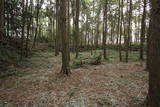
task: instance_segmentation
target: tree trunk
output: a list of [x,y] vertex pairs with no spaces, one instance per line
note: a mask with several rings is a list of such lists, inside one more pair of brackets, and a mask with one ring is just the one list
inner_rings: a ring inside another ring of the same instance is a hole
[[33,47],[37,46],[36,45],[36,41],[38,32],[39,22],[39,14],[40,8],[40,4],[39,0],[37,0],[37,5],[36,9],[37,7],[36,20],[36,26],[34,39],[33,43]]
[[69,49],[68,48],[68,35],[66,30],[67,24],[66,19],[67,21],[66,15],[66,11],[67,7],[66,9],[67,1],[65,0],[60,0],[60,14],[61,12],[60,18],[61,32],[60,30],[62,37],[62,66],[61,73],[68,75],[70,74],[70,70],[69,61],[68,55],[65,53],[68,53]]
[[[121,47],[122,35],[122,29],[123,15],[123,0],[122,0],[121,11],[119,14],[121,13],[121,17],[120,26],[120,33],[119,37],[120,35],[119,40],[119,60],[122,61],[122,51]],[[120,6],[120,0],[119,1],[119,6]],[[120,7],[119,7],[119,8],[120,8]]]
[[149,25],[149,26],[147,34],[147,50],[146,51],[147,55],[146,59],[147,57],[146,62],[146,69],[148,72],[149,68],[149,62],[150,58],[149,53],[150,52],[149,47],[151,43],[150,34],[151,36],[151,20],[150,18]]
[[[24,36],[25,32],[24,33],[25,29],[26,19],[25,11],[26,13],[25,8],[25,0],[23,0],[22,3],[22,28],[21,41],[21,54],[20,59],[22,60],[23,59],[24,51],[24,38],[25,34]],[[26,3],[27,5],[28,0]]]
[[86,24],[85,28],[86,26],[85,31],[85,47],[87,47],[87,43],[88,31],[88,15],[86,13]]
[[0,40],[2,40],[4,36],[4,0],[0,0]]
[[59,22],[60,18],[59,19],[60,15],[59,12],[60,14],[59,10],[60,12],[59,7],[60,9],[59,4],[60,1],[58,0],[56,0],[56,32],[55,45],[55,56],[59,55],[60,47],[60,32],[59,31],[60,29],[59,24],[60,26]]
[[68,50],[69,48],[67,55],[68,53],[68,57],[70,61],[70,37],[71,39],[70,34],[70,0],[68,0],[67,4],[68,8],[68,27],[67,25],[68,31],[67,29],[68,33],[67,31],[68,35],[68,42],[69,40],[68,45]]
[[158,0],[150,0],[152,9],[151,10],[151,24],[150,28],[151,26],[150,33],[150,41],[151,41],[149,45],[149,51],[150,49],[149,54],[150,59],[149,62],[149,88],[148,92],[149,90],[148,97],[148,102],[150,105],[150,107],[160,107],[160,65],[159,67],[160,61],[160,47],[159,49],[160,43],[160,32],[159,34],[160,28],[160,1]]
[[76,38],[75,36],[76,40],[76,58],[78,58],[79,44],[79,4],[80,6],[79,2],[81,1],[77,0],[76,1],[76,14],[75,27],[75,32]]
[[[30,35],[31,20],[32,20],[32,17],[28,15],[27,15],[27,39],[26,38],[25,57],[28,57],[28,51],[29,51],[28,46],[29,46],[29,35]],[[26,11],[29,11],[30,13],[32,13],[32,3],[34,2],[32,0],[30,0],[30,5],[28,6],[28,3],[27,3],[27,5],[26,5]],[[27,1],[27,2],[29,2]]]
[[106,50],[106,43],[107,29],[107,9],[108,3],[107,2],[109,1],[106,0],[105,2],[104,13],[103,19],[104,17],[103,22],[103,51],[104,59],[107,59]]
[[141,25],[141,31],[140,44],[140,55],[139,59],[142,60],[144,60],[144,49],[145,35],[146,21],[145,22],[146,18],[146,0],[144,0],[143,13]]
[[131,35],[132,37],[131,30],[131,26],[132,12],[132,0],[130,0],[129,6],[129,10],[128,21],[128,30],[126,40],[126,54],[125,61],[128,62],[128,55],[129,53],[128,52],[130,43]]

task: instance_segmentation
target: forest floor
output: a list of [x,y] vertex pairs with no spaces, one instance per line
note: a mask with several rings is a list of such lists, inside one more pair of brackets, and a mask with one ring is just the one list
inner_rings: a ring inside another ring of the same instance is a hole
[[[145,100],[147,94],[148,86],[148,72],[144,71],[144,63],[136,61],[137,60],[127,62],[129,63],[115,61],[117,60],[104,61],[99,65],[86,65],[83,67],[71,69],[72,73],[70,77],[66,77],[59,74],[61,67],[61,56],[54,56],[54,53],[50,51],[39,51],[34,53],[34,54],[31,58],[25,59],[17,69],[18,70],[24,71],[24,73],[3,78],[0,79],[0,107],[131,107],[131,105],[135,105],[141,103]],[[81,56],[86,55],[85,51],[84,53],[81,53]],[[73,55],[72,56],[72,60],[74,60]]]

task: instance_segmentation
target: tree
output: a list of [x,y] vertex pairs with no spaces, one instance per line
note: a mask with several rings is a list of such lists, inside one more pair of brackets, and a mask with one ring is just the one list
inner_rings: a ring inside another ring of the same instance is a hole
[[132,0],[130,0],[130,3],[129,0],[126,2],[129,2],[129,7],[128,20],[128,26],[126,40],[126,54],[125,61],[128,62],[128,55],[129,45],[131,40],[130,40],[132,35],[131,31],[131,27],[132,15]]
[[[121,21],[120,21],[120,35],[119,35],[120,37],[119,37],[119,60],[122,61],[122,49],[121,49],[121,41],[122,41],[122,22],[123,22],[123,0],[121,0],[122,1],[122,3],[121,3],[121,12],[119,12],[119,15],[121,13]],[[119,8],[120,8],[120,0],[119,0]],[[120,11],[120,9],[119,10]]]
[[61,1],[57,0],[56,1],[56,32],[55,45],[55,56],[59,55],[60,45],[60,38],[59,25],[60,25],[59,22],[60,18],[59,20],[59,12],[60,14],[59,9],[59,2]]
[[97,10],[97,14],[96,18],[97,16],[96,21],[97,21],[96,30],[96,36],[95,39],[96,37],[95,43],[97,49],[99,44],[98,38],[99,39],[100,30],[99,32],[100,23],[100,19],[101,9],[101,3],[99,3],[98,12]]
[[150,0],[152,9],[151,10],[151,18],[150,35],[150,41],[151,41],[149,45],[149,50],[150,48],[149,55],[150,58],[149,63],[149,82],[148,99],[148,103],[149,103],[151,107],[160,107],[160,90],[159,92],[160,88],[160,66],[159,68],[160,60],[160,47],[159,49],[160,43],[160,32],[159,34],[160,28],[160,1],[158,0]]
[[107,59],[106,52],[106,43],[107,29],[107,12],[108,4],[108,0],[105,0],[104,10],[103,23],[103,51],[104,59]]
[[4,0],[0,0],[0,40],[2,40],[4,36]]
[[67,32],[69,41],[68,45],[69,43],[68,48],[69,49],[67,55],[68,53],[68,57],[70,61],[70,0],[68,0],[68,3],[67,1],[68,9],[67,7],[68,11],[68,22],[67,26],[68,24],[67,29],[68,27],[67,31],[69,32]]
[[[33,0],[30,0],[30,4],[29,2],[30,5],[28,5],[28,0],[27,3],[26,10],[27,14],[26,19],[27,17],[27,35],[26,42],[25,46],[26,44],[25,51],[26,51],[25,56],[28,57],[28,52],[29,48],[28,50],[29,46],[29,37],[31,30],[30,32],[31,26],[32,17],[31,13],[32,15],[33,5]],[[28,12],[27,13],[27,11],[28,11]]]
[[41,7],[43,3],[43,0],[39,1],[41,0],[37,0],[37,4],[36,9],[37,10],[36,13],[36,26],[34,39],[33,43],[33,47],[37,46],[36,45],[36,41],[38,33],[39,23],[39,15]]
[[78,54],[79,48],[78,50],[79,46],[79,7],[80,3],[79,2],[81,1],[77,0],[76,1],[76,15],[75,24],[75,28],[76,42],[76,58],[78,58]]
[[143,8],[143,12],[141,24],[141,30],[140,43],[140,58],[138,59],[143,60],[144,60],[144,46],[145,38],[145,34],[146,20],[145,22],[146,18],[146,0],[142,1],[144,2]]
[[65,0],[60,0],[60,14],[61,12],[60,18],[61,32],[60,30],[62,37],[62,66],[61,73],[68,75],[71,73],[70,70],[68,54],[65,53],[68,53],[69,49],[68,48],[68,35],[66,30],[67,22],[66,23],[67,18],[66,15],[67,11],[66,13],[67,5],[67,1]]
[[[25,37],[24,33],[25,35],[25,31],[26,17],[26,10],[27,8],[26,9],[25,6],[25,0],[22,0],[22,27],[21,40],[21,55],[20,59],[22,60],[23,59],[24,51],[24,35]],[[26,2],[26,7],[27,7],[28,3],[28,0]]]

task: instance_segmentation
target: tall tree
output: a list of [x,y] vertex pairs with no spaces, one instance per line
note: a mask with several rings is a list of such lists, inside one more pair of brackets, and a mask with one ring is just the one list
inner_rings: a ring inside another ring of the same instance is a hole
[[59,23],[60,17],[59,19],[60,15],[59,12],[60,14],[59,10],[60,12],[59,4],[60,0],[56,0],[56,32],[55,45],[55,56],[59,55],[60,45],[60,34],[59,29],[60,31],[59,26],[60,24]]
[[[121,50],[122,46],[121,48],[122,36],[122,30],[124,29],[122,29],[123,15],[123,0],[120,0],[119,1],[119,8],[121,8],[119,11],[122,11],[118,13],[121,14],[120,25],[120,29],[119,42],[119,60],[122,61],[122,48]],[[121,7],[120,6],[121,4]],[[121,3],[120,2],[121,1]]]
[[4,0],[0,0],[0,40],[2,40],[4,36]]
[[69,57],[66,53],[68,53],[69,50],[68,45],[68,35],[66,29],[67,31],[66,27],[67,29],[67,17],[66,15],[67,11],[66,13],[67,7],[67,1],[65,0],[60,0],[60,14],[61,12],[60,18],[61,32],[60,30],[62,37],[62,66],[61,73],[68,75],[70,74],[70,69],[69,60],[68,56]]
[[[21,41],[21,55],[20,59],[22,60],[23,59],[24,51],[24,41],[25,31],[26,17],[26,10],[27,8],[26,9],[25,6],[25,0],[22,0],[22,28]],[[26,7],[27,7],[28,3],[28,0],[26,2]]]
[[69,61],[70,59],[70,37],[71,39],[70,34],[70,0],[68,0],[67,4],[68,8],[67,6],[68,13],[67,11],[68,15],[66,16],[68,16],[68,20],[67,23],[68,21],[67,28],[68,28],[67,31],[69,43],[68,44],[68,48],[69,50],[67,54],[68,54]]
[[128,20],[128,27],[127,31],[126,44],[126,54],[125,61],[128,62],[128,55],[129,53],[128,52],[130,43],[131,39],[130,41],[132,35],[131,31],[131,27],[132,15],[132,0],[128,1],[130,0],[126,1],[129,3],[129,7]]
[[160,107],[160,90],[159,92],[160,88],[160,66],[159,68],[160,60],[160,47],[159,49],[160,43],[160,32],[159,34],[160,28],[160,1],[158,0],[150,0],[152,9],[151,10],[151,18],[150,35],[150,41],[151,41],[149,45],[149,50],[150,48],[149,55],[150,58],[149,63],[149,83],[148,98],[148,102],[150,105],[150,107]]
[[79,46],[79,16],[80,10],[79,9],[80,5],[79,7],[80,3],[80,0],[76,0],[76,15],[75,24],[75,28],[76,42],[76,58],[78,58],[78,54],[79,48],[78,50]]
[[43,3],[43,0],[35,0],[37,1],[36,12],[36,26],[34,39],[33,43],[33,47],[37,46],[36,45],[36,40],[38,35],[39,21],[39,15],[41,7]]
[[[30,32],[32,32],[30,30],[31,28],[32,15],[31,15],[32,14],[32,9],[33,9],[33,0],[30,0],[30,3],[28,3],[28,1],[27,1],[26,11],[29,11],[27,12],[27,16],[26,16],[27,19],[26,20],[27,20],[27,38],[26,38],[26,44],[25,45],[26,47],[25,47],[25,56],[28,57],[28,51],[30,50],[28,48],[29,48],[29,36],[32,36],[30,35],[31,34]],[[29,4],[29,5],[28,4]]]
[[106,43],[107,29],[107,12],[108,4],[108,0],[105,0],[104,11],[103,15],[104,13],[103,20],[103,51],[104,59],[107,59],[106,50]]
[[97,23],[96,30],[96,35],[95,40],[96,38],[95,42],[96,48],[98,48],[99,42],[100,31],[99,30],[100,25],[100,21],[101,7],[101,3],[99,3],[98,11],[96,16],[97,18],[96,19]]
[[141,30],[140,43],[140,60],[144,60],[144,49],[145,35],[146,21],[146,0],[144,0],[143,3],[144,4],[143,7],[143,12],[141,24]]

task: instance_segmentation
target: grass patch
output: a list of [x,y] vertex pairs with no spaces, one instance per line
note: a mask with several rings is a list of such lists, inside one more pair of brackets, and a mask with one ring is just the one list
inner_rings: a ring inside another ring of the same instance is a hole
[[54,52],[49,50],[44,50],[46,51],[40,50],[36,51],[38,50],[34,51],[33,52],[32,58],[33,57],[53,57],[54,56]]

